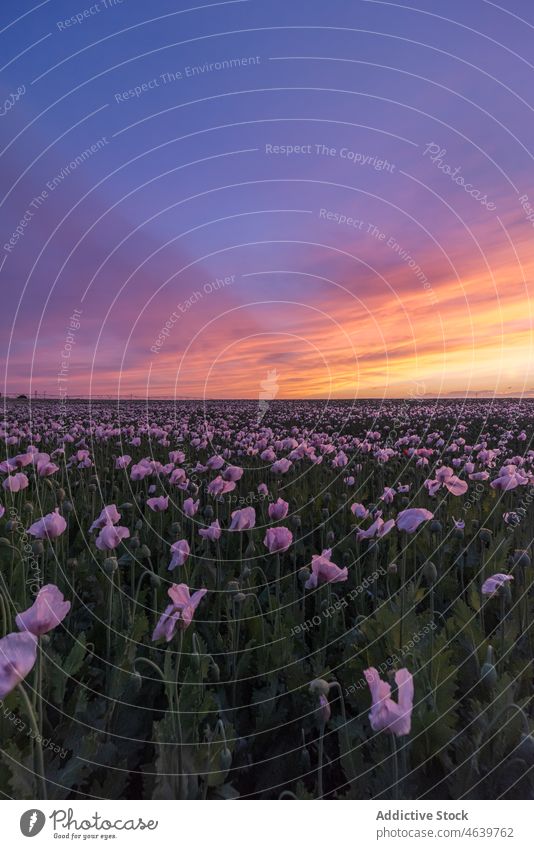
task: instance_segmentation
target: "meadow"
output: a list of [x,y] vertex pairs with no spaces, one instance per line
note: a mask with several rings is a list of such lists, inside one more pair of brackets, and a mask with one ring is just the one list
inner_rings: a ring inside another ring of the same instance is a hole
[[534,794],[532,718],[534,451],[531,447],[534,404],[520,400],[254,401],[143,402],[29,401],[5,401],[1,424],[0,492],[0,790],[5,799],[461,799],[532,798]]

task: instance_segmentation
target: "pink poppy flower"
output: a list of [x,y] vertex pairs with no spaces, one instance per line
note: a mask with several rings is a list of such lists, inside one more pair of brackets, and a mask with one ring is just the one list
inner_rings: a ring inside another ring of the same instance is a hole
[[130,532],[128,528],[120,526],[107,525],[101,529],[101,531],[95,541],[96,547],[101,551],[112,550],[120,544],[121,540],[130,537]]
[[160,496],[156,497],[147,499],[146,503],[149,508],[154,512],[163,512],[168,509],[169,500],[169,496]]
[[469,478],[470,480],[479,481],[483,481],[487,480],[490,476],[488,472],[484,471],[478,471],[480,472],[476,472],[469,474]]
[[27,532],[38,539],[54,539],[60,536],[65,530],[67,526],[66,520],[59,513],[59,508],[56,508],[54,512],[48,514],[32,524]]
[[260,483],[257,488],[257,491],[259,495],[266,496],[270,493],[269,492],[267,485],[264,483]]
[[450,493],[456,496],[462,495],[467,491],[468,487],[467,483],[456,476],[451,468],[446,466],[436,469],[436,480],[426,480],[425,484],[431,496],[435,495],[442,486],[446,487]]
[[528,478],[520,468],[519,470],[516,465],[510,464],[502,467],[497,478],[490,482],[490,486],[495,489],[498,489],[502,491],[508,491],[513,489],[520,485],[524,485],[528,484]]
[[198,500],[195,502],[193,498],[189,498],[184,501],[183,506],[183,511],[185,515],[189,518],[193,518],[197,512],[199,507],[200,501]]
[[236,466],[229,466],[223,471],[222,475],[223,479],[227,481],[231,481],[235,482],[241,479],[244,472],[243,468]]
[[408,533],[412,533],[416,531],[420,524],[425,521],[432,519],[435,514],[424,508],[409,508],[402,511],[398,514],[396,519],[397,527],[400,531],[404,531]]
[[173,638],[176,629],[184,630],[190,625],[197,607],[203,596],[207,593],[207,589],[201,589],[190,595],[190,591],[186,584],[174,584],[167,590],[172,602],[165,610],[156,626],[151,639],[155,641],[163,638],[168,642]]
[[276,455],[274,451],[270,448],[269,447],[260,454],[260,458],[265,462],[274,462],[276,459]]
[[380,496],[380,500],[381,500],[386,504],[390,504],[393,502],[396,492],[394,488],[390,487],[385,487],[382,496]]
[[481,590],[482,594],[487,595],[494,595],[499,592],[500,589],[505,586],[507,582],[514,580],[514,576],[512,575],[501,573],[497,573],[484,581]]
[[16,493],[28,487],[29,483],[27,476],[23,473],[18,473],[8,476],[3,482],[3,488],[7,491],[12,493]]
[[207,528],[199,528],[199,535],[203,538],[213,541],[220,539],[221,535],[221,528],[217,519]]
[[305,585],[306,590],[316,588],[319,584],[343,582],[348,579],[348,570],[345,566],[342,570],[335,564],[330,561],[331,549],[324,549],[321,555],[312,555],[312,573]]
[[142,480],[150,474],[152,473],[150,467],[142,463],[138,463],[133,465],[130,471],[130,479],[133,481],[138,481]]
[[108,525],[114,525],[120,520],[121,516],[114,503],[103,508],[99,516],[92,524],[90,528],[90,532],[101,529]]
[[356,517],[360,519],[364,519],[368,517],[369,513],[368,509],[364,505],[360,503],[355,503],[351,505],[351,511]]
[[5,513],[5,510],[4,506],[0,504],[0,518],[2,518],[3,517]]
[[398,702],[391,700],[391,688],[389,684],[381,680],[376,669],[372,667],[365,670],[364,674],[371,692],[372,703],[369,718],[371,726],[374,731],[384,730],[399,736],[409,735],[411,728],[411,717],[413,706],[414,689],[413,678],[410,672],[405,668],[395,671],[395,681],[397,685]]
[[291,461],[286,458],[282,458],[282,459],[275,461],[271,467],[271,471],[275,474],[285,474],[291,467],[293,465]]
[[70,601],[66,601],[57,586],[50,584],[41,587],[32,606],[16,616],[16,624],[20,631],[28,631],[36,636],[42,636],[58,626],[69,612],[71,605]]
[[214,471],[221,469],[224,464],[224,458],[218,455],[215,455],[208,459],[206,463],[207,468]]
[[278,498],[276,502],[269,504],[268,509],[268,515],[272,521],[279,521],[283,519],[287,516],[289,505],[284,499]]
[[183,539],[174,543],[170,548],[172,556],[171,561],[168,567],[168,571],[171,571],[178,566],[182,566],[185,562],[190,553],[190,547],[187,540]]
[[0,699],[4,699],[28,674],[35,664],[37,655],[37,638],[32,634],[26,631],[19,633],[11,633],[0,639]]
[[120,470],[128,469],[127,468],[131,462],[132,459],[130,455],[123,455],[116,458],[115,465],[115,469]]
[[366,530],[357,530],[357,541],[361,541],[366,539],[381,538],[391,531],[395,524],[395,519],[390,519],[384,522],[380,515],[373,522]]
[[283,552],[289,548],[293,540],[293,536],[290,530],[285,527],[275,527],[267,530],[264,540],[264,544],[268,549],[270,553]]
[[255,508],[251,507],[245,507],[245,508],[231,512],[231,517],[232,520],[229,529],[231,531],[235,531],[250,530],[255,526],[256,518]]
[[212,481],[210,483],[207,488],[210,495],[218,496],[223,495],[234,490],[236,486],[235,482],[231,481],[224,481],[222,477],[219,475]]

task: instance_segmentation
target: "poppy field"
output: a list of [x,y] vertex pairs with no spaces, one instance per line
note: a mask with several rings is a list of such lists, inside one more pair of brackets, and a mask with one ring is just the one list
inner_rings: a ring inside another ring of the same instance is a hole
[[136,402],[72,401],[61,411],[55,401],[8,401],[2,411],[0,472],[0,791],[5,799],[521,799],[534,797],[532,715],[534,451],[531,447],[532,402],[515,400],[423,400],[371,401],[218,401]]

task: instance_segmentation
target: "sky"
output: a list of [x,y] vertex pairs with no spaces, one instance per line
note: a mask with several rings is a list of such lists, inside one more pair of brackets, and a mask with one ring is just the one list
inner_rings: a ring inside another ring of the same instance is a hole
[[197,4],[167,0],[69,0],[3,0],[0,9],[0,261],[2,392],[184,398],[320,398],[413,397],[454,394],[533,394],[531,302],[534,234],[534,8],[530,0],[509,0],[502,5],[484,0],[413,0],[413,4],[368,0],[238,0]]

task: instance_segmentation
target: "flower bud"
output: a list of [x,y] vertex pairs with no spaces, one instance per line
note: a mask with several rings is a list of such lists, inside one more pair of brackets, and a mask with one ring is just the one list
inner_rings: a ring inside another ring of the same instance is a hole
[[400,504],[403,509],[408,507],[410,500],[407,496],[403,496],[400,501]]
[[335,536],[334,531],[330,530],[327,532],[326,539],[327,547],[331,548],[334,545],[335,541]]
[[56,495],[58,502],[61,502],[65,500],[66,496],[65,490],[61,487],[60,486],[57,490]]
[[238,605],[242,604],[245,600],[246,599],[246,595],[242,592],[238,592],[234,594],[233,598],[234,604],[238,604]]
[[36,540],[35,540],[31,543],[31,547],[33,554],[37,556],[41,556],[43,554],[44,550],[44,546],[42,541],[38,539]]
[[161,579],[157,574],[153,573],[150,576],[150,584],[152,588],[157,589],[161,586]]
[[71,569],[76,569],[78,565],[78,562],[76,558],[68,558],[67,561],[67,568],[73,570]]
[[151,557],[151,551],[146,544],[142,544],[139,549],[138,554],[139,559],[147,559]]
[[104,560],[103,566],[104,570],[108,575],[112,576],[118,568],[118,562],[116,557],[109,557]]
[[388,573],[391,574],[397,574],[398,570],[398,565],[395,563],[390,563],[387,568]]
[[329,684],[326,680],[318,678],[312,681],[309,686],[310,693],[318,697],[322,696],[326,697],[329,692],[330,688]]
[[0,546],[3,547],[10,547],[11,545],[10,540],[5,537],[0,537]]
[[140,541],[138,536],[132,536],[130,540],[129,539],[129,544],[128,546],[130,550],[134,551],[140,548]]
[[34,508],[34,506],[32,502],[26,501],[23,506],[23,511],[28,514],[33,514]]
[[244,555],[245,557],[250,558],[254,556],[256,552],[256,549],[253,540],[251,539],[248,544],[245,550]]
[[210,505],[206,505],[204,509],[203,514],[204,518],[208,521],[212,520],[214,516],[214,511],[212,506]]
[[304,584],[309,580],[311,574],[309,569],[305,567],[303,567],[299,569],[298,574],[299,583]]
[[494,533],[489,529],[484,527],[479,529],[479,537],[482,543],[483,543],[488,547],[491,542],[492,537]]
[[301,517],[297,514],[293,514],[295,515],[292,515],[290,520],[290,524],[295,531],[300,530],[302,525]]
[[[88,490],[90,493],[94,493],[97,491],[97,487],[94,483],[90,483],[88,486]],[[45,479],[48,483],[49,478]]]
[[235,594],[240,592],[240,586],[238,582],[234,580],[227,583],[227,591],[230,593]]
[[442,533],[442,524],[439,520],[435,519],[433,519],[430,523],[429,528],[430,532],[437,535]]
[[528,551],[519,549],[514,551],[512,556],[513,564],[521,568],[526,568],[530,567],[531,563],[531,559]]
[[138,519],[135,523],[135,530],[140,531],[143,527],[143,521],[140,519]]
[[123,504],[119,505],[119,510],[123,511],[124,512],[128,512],[132,510],[133,508],[133,504],[129,502],[124,502]]
[[174,537],[178,537],[181,533],[181,524],[178,522],[173,522],[170,526],[170,530],[169,528],[170,534]]
[[64,500],[62,504],[62,512],[67,515],[75,510],[74,506],[70,500]]

